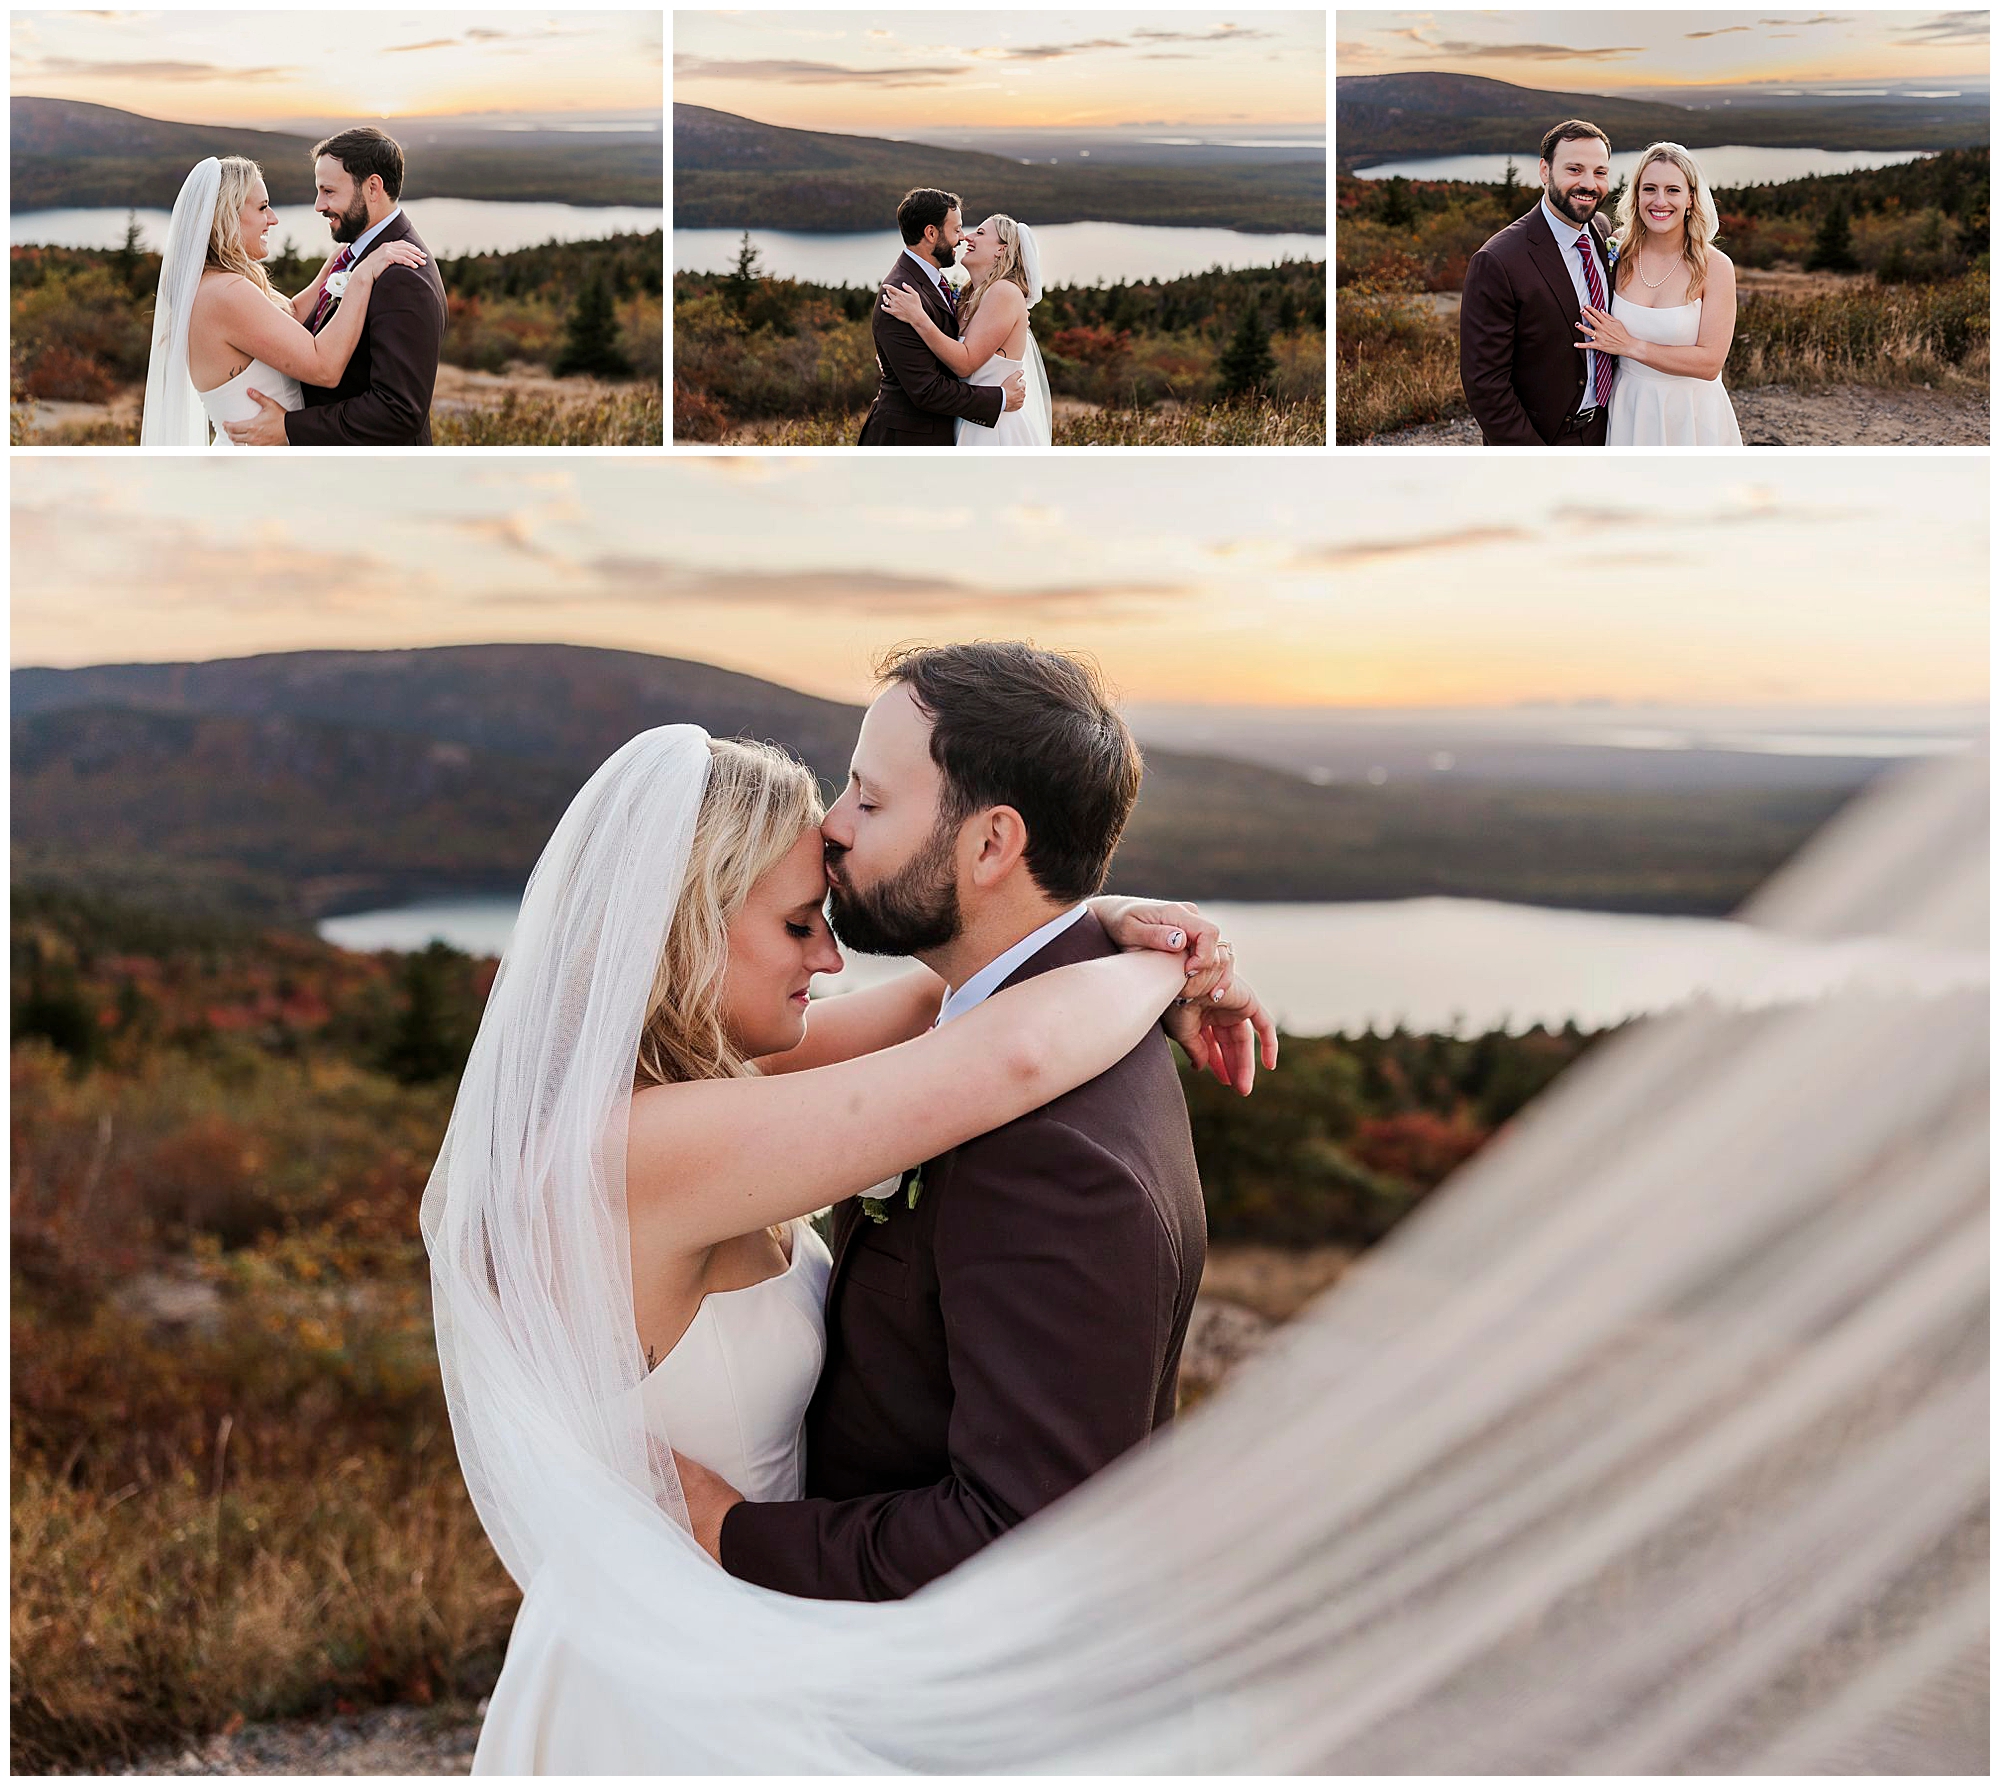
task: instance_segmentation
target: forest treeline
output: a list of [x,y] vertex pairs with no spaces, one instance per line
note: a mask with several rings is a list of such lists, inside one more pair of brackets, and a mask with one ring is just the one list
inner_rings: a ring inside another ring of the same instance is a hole
[[[1201,273],[1170,280],[1050,287],[1037,306],[1033,323],[1055,396],[1142,418],[1164,406],[1273,408],[1296,414],[1302,436],[1316,422],[1324,440],[1326,269],[1323,262],[1288,262],[1270,267]],[[830,435],[850,439],[875,392],[877,376],[871,328],[879,287],[830,286],[768,276],[746,236],[730,273],[676,273],[674,283],[675,439],[690,442],[720,441],[745,424],[782,420],[810,427],[820,419]]]
[[[16,1771],[104,1770],[156,1744],[184,1745],[230,1722],[488,1692],[503,1652],[516,1595],[480,1531],[459,1476],[435,1365],[417,1207],[494,968],[441,946],[406,956],[348,954],[304,935],[16,886],[12,917],[12,1761]],[[1246,1103],[1184,1073],[1215,1239],[1369,1246],[1590,1044],[1587,1037],[1538,1031],[1521,1036],[1286,1039],[1281,1066]]]

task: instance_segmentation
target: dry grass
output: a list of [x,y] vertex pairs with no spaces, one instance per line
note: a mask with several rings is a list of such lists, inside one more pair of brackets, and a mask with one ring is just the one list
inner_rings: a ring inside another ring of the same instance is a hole
[[[1737,390],[1776,383],[1801,386],[1851,384],[1890,389],[1917,385],[1984,391],[1990,370],[1989,277],[1980,271],[1934,285],[1881,285],[1867,275],[1798,289],[1745,289],[1724,382]],[[1403,427],[1467,414],[1459,379],[1455,317],[1440,316],[1417,295],[1358,287],[1341,288],[1336,295],[1336,441],[1354,445]]]
[[1341,1277],[1357,1256],[1354,1249],[1330,1246],[1295,1249],[1241,1243],[1211,1245],[1202,1277],[1201,1294],[1245,1307],[1273,1322],[1291,1319]]
[[[1234,405],[1163,405],[1155,409],[1072,408],[1054,418],[1054,446],[1186,447],[1193,446],[1301,446],[1326,444],[1325,404],[1266,402]],[[866,412],[826,412],[801,419],[747,423],[731,429],[725,437],[726,444],[789,447],[851,446],[856,443]]]

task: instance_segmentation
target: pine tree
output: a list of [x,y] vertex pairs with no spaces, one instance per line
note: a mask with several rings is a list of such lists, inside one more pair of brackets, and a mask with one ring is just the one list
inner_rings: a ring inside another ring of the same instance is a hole
[[593,273],[583,288],[569,320],[566,342],[552,369],[556,377],[583,374],[614,378],[631,376],[633,368],[619,346],[617,320],[609,289],[600,273]]
[[130,291],[136,291],[142,238],[135,211],[128,211],[128,222],[122,243],[116,254],[115,264],[119,281]]
[[1854,271],[1859,265],[1853,250],[1848,209],[1844,201],[1838,200],[1824,215],[1804,263],[1806,271],[1823,270]]
[[1514,216],[1519,197],[1519,177],[1514,159],[1510,156],[1507,161],[1502,186],[1501,196],[1504,213],[1510,218]]
[[1411,200],[1409,180],[1401,175],[1394,175],[1387,183],[1380,220],[1386,226],[1393,228],[1408,228],[1415,224],[1415,211]]
[[756,293],[762,277],[758,264],[758,254],[747,230],[743,234],[736,261],[725,277],[723,292],[724,302],[739,316],[744,315]]
[[1236,329],[1218,361],[1217,373],[1221,398],[1227,402],[1259,394],[1267,389],[1276,369],[1268,332],[1258,307],[1253,303],[1245,309]]

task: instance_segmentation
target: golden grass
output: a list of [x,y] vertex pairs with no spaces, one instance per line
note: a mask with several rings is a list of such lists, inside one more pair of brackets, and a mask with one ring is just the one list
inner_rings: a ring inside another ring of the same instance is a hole
[[[1057,416],[1053,433],[1054,446],[1188,447],[1193,446],[1302,446],[1326,444],[1325,403],[1263,404],[1167,406],[1151,409],[1114,409],[1082,410]],[[851,446],[856,443],[866,412],[826,412],[800,419],[742,424],[727,433],[727,444],[790,447]]]
[[1456,330],[1413,297],[1345,287],[1336,293],[1336,444],[1354,445],[1398,428],[1445,419],[1466,411],[1459,375]]

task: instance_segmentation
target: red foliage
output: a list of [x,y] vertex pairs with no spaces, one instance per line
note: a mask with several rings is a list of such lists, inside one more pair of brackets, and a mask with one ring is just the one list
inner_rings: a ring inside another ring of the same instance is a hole
[[1463,1110],[1446,1116],[1431,1111],[1417,1110],[1362,1119],[1348,1148],[1352,1156],[1367,1169],[1387,1177],[1425,1188],[1434,1187],[1468,1158],[1487,1139],[1487,1133]]
[[1092,366],[1103,366],[1113,364],[1127,352],[1131,338],[1130,331],[1113,329],[1099,325],[1084,325],[1056,331],[1047,343],[1047,351],[1062,358]]
[[97,403],[108,402],[113,392],[112,382],[104,367],[95,360],[62,343],[54,343],[43,349],[26,375],[24,382],[28,395],[40,400]]

